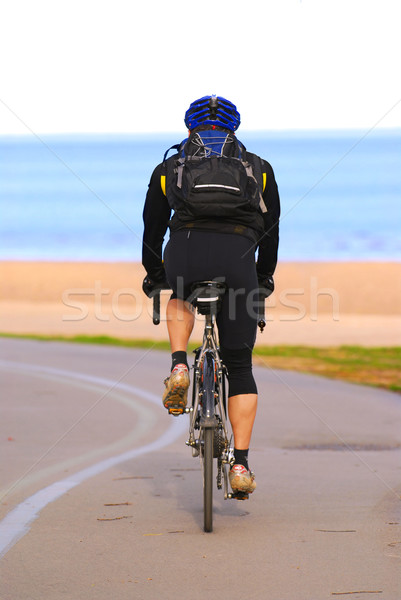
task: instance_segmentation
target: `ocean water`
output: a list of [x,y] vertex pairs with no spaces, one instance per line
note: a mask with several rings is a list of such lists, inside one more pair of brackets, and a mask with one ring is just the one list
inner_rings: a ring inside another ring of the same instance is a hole
[[[142,210],[150,175],[168,147],[181,141],[185,134],[154,135],[90,135],[27,137],[14,136],[0,137],[0,259],[42,260],[115,261],[141,260]],[[320,132],[286,132],[238,133],[239,138],[249,150],[259,154],[273,165],[279,188],[282,209],[279,260],[401,260],[401,130],[375,130],[367,134],[362,131]]]

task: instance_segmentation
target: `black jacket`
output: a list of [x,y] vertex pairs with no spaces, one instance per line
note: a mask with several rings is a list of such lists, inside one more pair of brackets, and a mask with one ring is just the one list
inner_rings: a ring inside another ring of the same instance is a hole
[[[165,279],[164,269],[162,259],[162,248],[164,239],[169,223],[172,211],[161,187],[162,164],[158,164],[151,177],[147,192],[143,214],[144,228],[142,254],[142,263],[149,277],[155,282],[161,281]],[[279,236],[279,227],[280,207],[279,194],[272,167],[267,161],[262,160],[263,171],[266,175],[266,184],[263,197],[268,212],[263,213],[264,232],[255,237],[255,231],[245,231],[241,234],[246,235],[255,241],[255,250],[258,249],[257,262],[257,269],[258,277],[263,279],[273,274],[276,267]],[[215,222],[207,224],[203,223],[190,228],[199,230],[220,231],[228,233],[237,233]]]

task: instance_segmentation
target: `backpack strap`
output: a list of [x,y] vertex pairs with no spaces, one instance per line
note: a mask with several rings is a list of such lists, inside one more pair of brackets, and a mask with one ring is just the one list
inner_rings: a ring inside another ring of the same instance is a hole
[[[267,208],[263,198],[263,195],[266,188],[267,178],[267,174],[263,169],[262,161],[259,156],[258,159],[258,164],[259,162],[262,178],[262,188],[261,199],[261,203],[260,207],[263,213],[267,212]],[[263,203],[263,208],[262,206]]]
[[163,164],[165,162],[168,154],[170,150],[174,149],[178,151],[180,149],[181,145],[182,144],[176,144],[174,145],[173,145],[169,148],[168,148],[164,154],[163,160]]
[[175,170],[177,174],[177,186],[180,190],[182,187],[182,180],[184,165],[186,158],[182,157],[177,160],[177,166]]
[[176,144],[167,149],[165,153],[164,153],[162,165],[162,173],[160,179],[160,183],[163,194],[166,196],[166,162],[167,156],[170,151],[170,150],[174,150],[179,151],[183,145],[183,142],[179,143],[181,144]]
[[[266,213],[268,209],[267,208],[264,200],[262,195],[265,189],[266,185],[266,174],[263,170],[261,158],[254,154],[252,162],[249,161],[249,158],[245,150],[245,158],[248,160],[241,160],[246,170],[248,176],[256,181],[259,189],[259,207],[262,213]],[[244,151],[245,149],[244,145],[243,147]]]

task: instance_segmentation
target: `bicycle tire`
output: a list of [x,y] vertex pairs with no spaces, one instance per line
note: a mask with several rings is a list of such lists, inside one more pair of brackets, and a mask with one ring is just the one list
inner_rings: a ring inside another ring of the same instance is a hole
[[214,428],[203,428],[203,484],[204,506],[204,532],[212,532],[213,528],[213,458]]
[[213,476],[214,440],[216,424],[215,419],[214,385],[215,387],[214,358],[212,352],[206,351],[203,363],[202,407],[202,413],[201,422],[203,442],[202,462],[203,470],[203,477],[204,531],[210,533],[213,529]]

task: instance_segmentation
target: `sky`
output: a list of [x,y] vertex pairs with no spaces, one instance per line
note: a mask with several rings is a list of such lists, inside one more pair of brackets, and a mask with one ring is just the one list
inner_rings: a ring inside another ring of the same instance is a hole
[[95,133],[130,133],[184,131],[183,115],[192,101],[204,95],[218,94],[234,102],[241,114],[243,130],[273,130],[392,127],[401,127],[401,80],[400,75],[401,37],[399,33],[401,2],[396,0],[240,0],[205,2],[186,0],[95,0],[2,0],[0,11],[0,134]]

